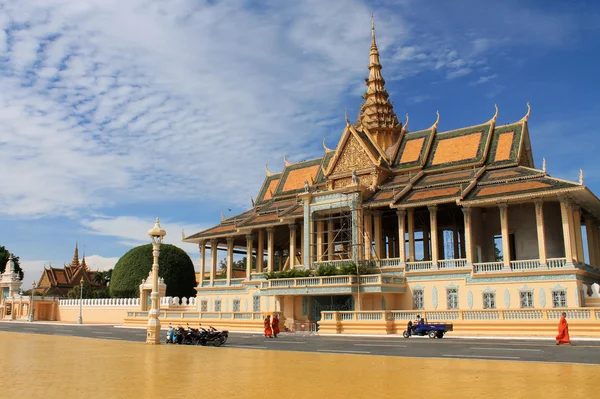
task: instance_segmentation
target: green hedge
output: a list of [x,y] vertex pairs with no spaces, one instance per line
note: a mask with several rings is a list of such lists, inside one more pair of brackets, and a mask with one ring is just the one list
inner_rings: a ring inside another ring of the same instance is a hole
[[[139,287],[142,279],[147,279],[152,267],[153,258],[152,253],[152,244],[147,244],[132,249],[122,256],[114,267],[110,283],[110,296],[125,298],[139,296]],[[160,248],[159,265],[159,276],[163,278],[167,287],[166,296],[188,297],[196,295],[196,280],[193,262],[185,251],[175,246],[168,244],[162,244]]]
[[317,267],[317,269],[305,270],[293,269],[285,271],[264,273],[264,277],[267,279],[292,278],[315,276],[355,275],[360,274],[358,275],[372,274],[373,272],[367,266],[361,265],[358,266],[358,271],[356,264],[352,260],[339,265],[325,264]]

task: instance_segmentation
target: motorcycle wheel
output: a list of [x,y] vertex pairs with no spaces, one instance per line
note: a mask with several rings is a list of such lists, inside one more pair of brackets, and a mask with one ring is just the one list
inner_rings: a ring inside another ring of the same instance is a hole
[[403,337],[405,338],[409,338],[410,334],[409,335],[408,331],[404,331],[403,333]]
[[213,346],[218,347],[219,347],[223,344],[222,343],[220,339],[214,339],[212,342]]

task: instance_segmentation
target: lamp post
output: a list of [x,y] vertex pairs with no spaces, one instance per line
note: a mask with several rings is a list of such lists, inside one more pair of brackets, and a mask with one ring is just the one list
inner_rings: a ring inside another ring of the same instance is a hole
[[151,308],[149,312],[149,316],[147,328],[147,344],[160,344],[160,331],[159,310],[159,291],[158,287],[159,279],[158,275],[159,267],[159,256],[160,246],[166,233],[164,229],[161,228],[159,219],[157,216],[155,226],[147,232],[151,238],[153,251],[152,279]]
[[34,290],[36,286],[36,282],[34,280],[32,283],[32,287],[30,305],[29,322],[33,322],[34,320]]
[[78,320],[78,324],[82,324],[82,302],[83,286],[84,278],[83,280],[83,276],[80,281],[80,310]]

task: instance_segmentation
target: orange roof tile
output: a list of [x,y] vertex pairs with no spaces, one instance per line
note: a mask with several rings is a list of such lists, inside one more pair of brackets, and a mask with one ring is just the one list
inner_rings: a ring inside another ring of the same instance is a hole
[[472,159],[476,157],[480,144],[483,132],[477,132],[467,135],[439,140],[431,165],[437,165],[447,163]]
[[510,159],[514,135],[515,135],[514,131],[503,133],[499,136],[497,147],[495,154],[494,162],[502,161]]
[[[284,185],[282,189],[283,192],[292,190],[296,190],[304,187],[305,180],[308,180],[310,184],[310,182],[315,180],[320,167],[320,165],[308,166],[310,167],[300,168],[296,169],[289,172],[285,181]],[[266,200],[266,194],[265,197]]]
[[266,215],[260,216],[250,221],[249,224],[258,224],[266,222],[278,220],[279,218],[279,216],[275,214],[268,214],[270,215]]
[[452,180],[462,178],[466,178],[471,176],[473,172],[471,171],[463,171],[459,172],[440,175],[429,176],[425,178],[427,183],[432,183],[441,181]]
[[454,186],[452,187],[440,188],[436,189],[426,190],[419,190],[414,192],[408,199],[409,201],[413,201],[429,199],[439,197],[454,195],[460,193],[460,186]]
[[477,197],[509,193],[534,189],[547,188],[552,188],[552,185],[543,182],[535,181],[529,181],[527,182],[521,182],[509,184],[500,184],[493,186],[484,187],[477,193]]
[[400,164],[405,163],[414,162],[418,160],[425,140],[425,137],[409,140],[406,143],[400,159]]
[[488,174],[488,178],[491,179],[497,179],[503,177],[517,176],[521,176],[522,174],[516,171],[498,171],[496,172],[491,172]]
[[272,193],[274,193],[276,188],[278,184],[280,179],[273,179],[269,184],[265,193],[264,196],[263,200],[268,200],[272,198]]

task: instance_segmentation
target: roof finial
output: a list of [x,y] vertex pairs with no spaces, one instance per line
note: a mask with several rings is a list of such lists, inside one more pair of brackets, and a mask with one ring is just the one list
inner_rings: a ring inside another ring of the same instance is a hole
[[525,116],[521,119],[521,122],[527,122],[530,115],[531,111],[530,103],[528,101],[527,103],[527,112]]
[[579,183],[580,185],[584,185],[584,174],[582,169],[580,169],[579,178]]
[[406,129],[409,123],[409,115],[410,114],[406,113],[406,120],[404,126]]
[[498,116],[499,110],[497,104],[494,104],[495,109],[495,113],[493,117],[491,118],[490,122],[495,122]]
[[283,157],[284,163],[286,167],[292,165],[287,161],[286,157],[286,153],[285,152]]
[[345,120],[347,125],[349,126],[350,124],[348,116],[348,111],[346,107],[345,112]]
[[265,169],[267,177],[269,177],[273,175],[268,169],[268,164],[265,164]]
[[251,202],[254,209],[255,206],[255,202],[252,196],[251,197]]
[[181,232],[182,240],[186,239],[185,238],[185,235],[183,227]]
[[440,115],[439,111],[436,111],[437,118],[435,122],[430,128],[431,129],[436,129],[437,131],[437,127],[439,123],[440,119]]
[[326,140],[324,137],[323,142],[322,144],[325,151],[325,152],[329,152],[334,151],[326,147],[325,140]]
[[542,165],[542,170],[545,174],[547,172],[546,163],[546,158],[543,158]]
[[224,221],[225,219],[224,213],[222,211],[221,213],[221,220]]
[[374,17],[374,13],[372,13],[372,47],[375,47],[376,49],[376,45],[375,28]]

